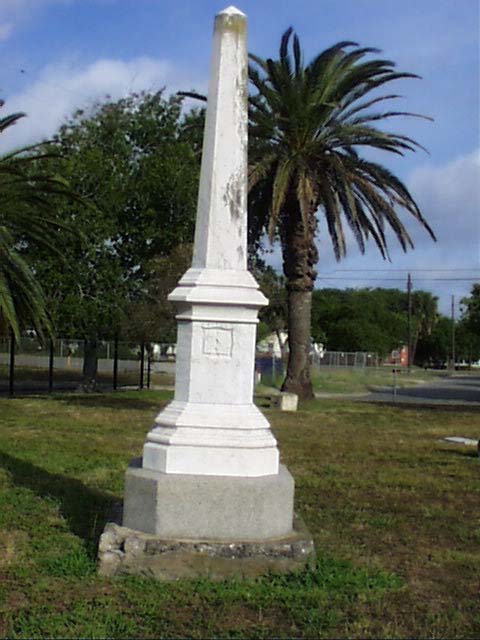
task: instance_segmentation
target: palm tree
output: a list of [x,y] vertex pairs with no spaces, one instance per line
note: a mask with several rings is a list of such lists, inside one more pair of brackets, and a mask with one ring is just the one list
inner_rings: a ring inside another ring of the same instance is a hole
[[394,62],[381,59],[369,59],[369,55],[379,53],[376,49],[359,47],[355,42],[340,42],[320,53],[308,65],[304,64],[298,36],[289,28],[282,36],[278,60],[264,60],[252,54],[249,75],[255,92],[250,97],[249,202],[251,215],[258,227],[267,230],[271,239],[279,238],[288,293],[289,362],[283,388],[304,398],[313,397],[309,361],[311,326],[311,299],[315,281],[318,255],[315,239],[320,228],[326,224],[337,261],[346,255],[345,222],[350,227],[362,253],[368,238],[372,237],[384,259],[388,259],[386,228],[391,229],[404,251],[413,246],[410,236],[399,216],[399,210],[411,215],[436,239],[405,185],[384,166],[360,156],[358,149],[368,147],[402,155],[407,151],[414,151],[421,146],[409,137],[377,128],[376,123],[397,116],[418,116],[400,111],[375,111],[370,109],[383,101],[400,97],[392,93],[380,96],[378,89],[395,80],[419,77],[413,74],[396,72]]
[[431,335],[438,320],[438,298],[429,292],[423,291],[415,291],[412,296],[411,300],[413,312],[413,323],[411,340],[408,346],[410,350],[410,362],[414,363],[419,340],[426,339]]
[[[49,322],[43,292],[32,271],[22,254],[31,244],[43,244],[55,251],[51,238],[59,225],[52,213],[53,206],[52,197],[70,195],[67,185],[61,178],[49,175],[45,170],[44,165],[53,155],[46,151],[39,151],[34,145],[0,156],[0,334],[4,335],[11,329],[18,341],[21,325],[26,324],[34,328],[40,335],[49,330]],[[0,134],[26,115],[22,113],[14,113],[0,119]],[[0,101],[1,108],[4,101]]]

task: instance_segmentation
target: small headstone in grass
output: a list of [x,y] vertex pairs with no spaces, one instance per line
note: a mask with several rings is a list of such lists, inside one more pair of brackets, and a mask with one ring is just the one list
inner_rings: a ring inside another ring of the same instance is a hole
[[480,456],[480,439],[478,440],[464,437],[456,436],[452,436],[443,438],[444,441],[449,442],[455,444],[460,444],[466,446],[472,447],[476,447],[479,458]]
[[276,408],[282,411],[297,411],[298,407],[298,394],[283,392],[272,396],[271,405],[274,408]]
[[450,437],[445,437],[444,440],[448,442],[459,444],[462,444],[468,446],[473,446],[477,447],[479,440],[463,437],[456,436],[452,436]]

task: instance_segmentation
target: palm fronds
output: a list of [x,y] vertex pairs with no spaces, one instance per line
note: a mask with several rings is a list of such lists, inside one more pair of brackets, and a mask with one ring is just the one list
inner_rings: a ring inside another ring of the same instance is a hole
[[307,242],[313,243],[306,217],[323,212],[337,260],[346,254],[344,222],[350,227],[361,251],[365,250],[366,242],[371,236],[384,258],[388,258],[385,230],[386,225],[390,227],[404,250],[413,246],[410,236],[401,218],[402,212],[412,215],[435,240],[434,234],[405,185],[382,165],[362,159],[361,149],[370,148],[400,155],[424,148],[409,136],[375,126],[398,117],[426,118],[420,114],[403,110],[370,111],[372,107],[400,98],[398,93],[377,94],[385,84],[402,79],[419,78],[416,74],[396,71],[394,62],[386,59],[370,59],[380,51],[349,41],[342,41],[323,51],[305,66],[298,37],[290,27],[282,36],[278,59],[263,59],[250,54],[250,79],[253,90],[249,104],[251,197],[257,204],[263,181],[271,181],[272,189],[263,189],[263,193],[273,195],[264,205],[270,210],[269,236],[288,218],[287,207],[295,203],[300,211]]
[[[23,254],[29,246],[42,244],[52,251],[59,251],[54,242],[55,231],[63,224],[55,217],[54,204],[57,197],[72,196],[67,183],[59,176],[51,174],[48,169],[50,161],[54,160],[57,156],[45,146],[32,145],[0,156],[0,331],[4,333],[11,328],[18,340],[21,326],[34,327],[39,335],[50,331],[50,325],[40,284],[36,280],[32,270]],[[15,113],[0,119],[0,133],[18,122],[25,114]]]

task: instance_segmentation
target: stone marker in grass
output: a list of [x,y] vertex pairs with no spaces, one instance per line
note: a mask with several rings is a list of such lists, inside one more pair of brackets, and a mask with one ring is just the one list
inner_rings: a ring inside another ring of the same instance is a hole
[[169,298],[177,307],[178,329],[175,398],[157,417],[144,446],[142,459],[131,464],[126,474],[123,526],[109,522],[99,544],[100,571],[105,575],[120,573],[144,573],[163,579],[202,575],[220,578],[232,575],[255,575],[269,571],[288,571],[304,565],[313,558],[313,545],[309,534],[300,526],[293,527],[294,480],[286,468],[279,464],[279,452],[268,422],[253,402],[253,381],[257,311],[267,302],[247,268],[247,146],[248,142],[246,16],[232,6],[216,15],[213,56],[204,139],[193,262]]

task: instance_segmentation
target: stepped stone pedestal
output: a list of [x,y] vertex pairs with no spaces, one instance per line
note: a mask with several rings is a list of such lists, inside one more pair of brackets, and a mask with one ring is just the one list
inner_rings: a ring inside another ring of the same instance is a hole
[[[126,473],[123,522],[108,524],[99,548],[100,572],[107,576],[117,573],[145,573],[163,579],[195,575],[256,575],[267,570],[292,570],[311,561],[314,547],[307,532],[293,530],[294,481],[286,468],[279,464],[279,452],[268,422],[253,402],[254,359],[258,310],[268,302],[247,268],[247,59],[245,15],[231,6],[216,16],[211,77],[209,89],[192,266],[168,298],[176,304],[178,326],[175,395],[173,401],[157,416],[144,445],[142,459],[132,462]],[[238,561],[241,547],[244,551],[242,563]]]
[[264,538],[276,538],[288,535],[292,532],[294,481],[287,468],[281,465],[278,473],[254,478],[250,477],[159,473],[142,467],[140,459],[130,465],[126,475],[123,526],[159,536],[201,539],[217,539],[258,540]]

